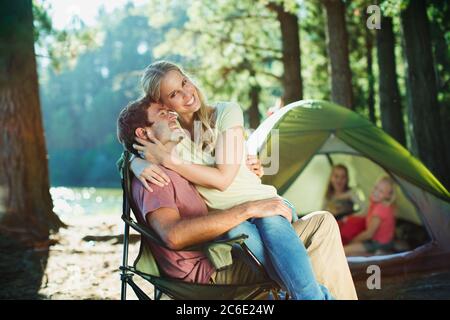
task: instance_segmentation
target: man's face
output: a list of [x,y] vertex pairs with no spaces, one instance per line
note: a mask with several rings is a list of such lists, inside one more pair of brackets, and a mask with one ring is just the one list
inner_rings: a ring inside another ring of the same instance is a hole
[[147,111],[148,120],[154,124],[150,127],[144,128],[150,131],[163,145],[171,141],[178,141],[180,136],[176,134],[179,129],[176,122],[176,116],[175,116],[169,112],[168,108],[161,104],[157,103],[152,103]]

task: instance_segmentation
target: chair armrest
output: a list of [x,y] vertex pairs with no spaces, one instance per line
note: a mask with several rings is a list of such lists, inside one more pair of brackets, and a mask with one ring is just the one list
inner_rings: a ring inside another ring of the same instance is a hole
[[182,251],[200,251],[206,247],[204,246],[216,245],[223,244],[227,245],[240,244],[244,242],[248,237],[248,235],[244,234],[242,234],[235,237],[228,239],[221,239],[213,240],[203,243],[187,247],[182,249]]

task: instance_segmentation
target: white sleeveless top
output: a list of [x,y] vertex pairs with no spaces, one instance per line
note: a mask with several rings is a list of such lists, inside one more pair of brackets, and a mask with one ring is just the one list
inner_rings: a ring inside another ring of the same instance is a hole
[[[245,162],[247,155],[246,149],[238,172],[234,180],[231,184],[225,191],[221,191],[196,185],[197,189],[204,199],[209,208],[224,210],[245,202],[250,201],[259,200],[277,197],[277,191],[275,187],[268,185],[262,184],[261,179],[254,174],[247,166]],[[215,114],[216,118],[214,133],[216,137],[222,132],[230,128],[238,126],[244,126],[243,113],[239,105],[231,102],[220,102],[215,105],[216,110]],[[183,160],[198,164],[211,166],[215,166],[215,157],[210,153],[201,150],[189,137],[185,137],[177,146],[177,151],[179,155]]]

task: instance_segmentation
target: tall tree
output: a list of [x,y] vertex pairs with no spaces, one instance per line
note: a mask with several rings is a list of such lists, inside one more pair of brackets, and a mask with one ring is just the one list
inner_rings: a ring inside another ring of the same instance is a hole
[[259,126],[260,122],[260,114],[259,110],[260,96],[261,87],[257,84],[252,84],[250,88],[249,94],[250,100],[250,105],[248,110],[249,122],[249,127],[253,129],[255,129]]
[[328,53],[330,61],[331,71],[331,97],[332,101],[349,108],[353,110],[352,74],[351,73],[349,60],[348,39],[348,35],[346,27],[345,8],[345,3],[341,0],[321,0],[325,8],[327,23],[327,37]]
[[[450,3],[448,2],[437,0],[428,0],[428,11],[431,22],[431,34],[434,50],[434,58],[438,89],[438,98],[441,109],[441,124],[446,145],[450,145],[450,49]],[[447,148],[447,160],[450,161],[450,148]]]
[[249,95],[250,105],[247,111],[248,117],[249,126],[251,129],[255,129],[259,126],[260,122],[260,114],[259,109],[260,99],[261,87],[257,81],[256,74],[255,70],[249,61],[245,61],[244,63],[249,72],[250,76],[250,84]]
[[383,16],[381,19],[381,29],[376,31],[377,51],[377,55],[379,70],[379,97],[381,120],[383,129],[403,145],[406,145],[406,140],[401,101],[397,79],[395,52],[395,39],[393,31],[393,25],[392,18]]
[[[373,34],[370,28],[364,28],[365,32],[364,36],[365,42],[366,64],[366,69],[368,85],[367,102],[368,109],[369,113],[369,120],[376,124],[375,105],[375,78],[373,70]],[[364,18],[363,23],[369,18],[368,13],[362,15]]]
[[302,17],[300,30],[301,34],[300,36],[302,43],[301,53],[302,55],[302,73],[304,97],[309,98],[327,100],[330,98],[331,94],[329,83],[329,64],[327,51],[326,38],[325,18],[323,5],[318,1],[305,1],[302,5]]
[[4,191],[3,202],[4,211],[0,217],[0,230],[7,233],[15,233],[17,237],[27,242],[44,241],[48,239],[50,230],[56,230],[63,225],[57,216],[53,213],[49,185],[46,149],[40,107],[34,47],[32,0],[14,1],[1,0],[0,5],[0,69],[0,127],[3,131],[0,140],[0,185]]
[[440,119],[440,113],[437,95],[436,77],[433,59],[428,17],[425,2],[421,0],[410,0],[408,6],[401,13],[401,21],[403,32],[405,54],[407,59],[409,95],[408,104],[410,111],[412,125],[417,145],[417,149],[418,155],[421,159],[440,180],[448,187],[450,186],[450,167],[446,158],[446,153],[442,149],[446,147],[444,142]]
[[295,13],[287,11],[284,5],[272,2],[268,4],[269,9],[275,11],[280,25],[282,49],[282,59],[284,70],[282,79],[284,91],[283,99],[286,105],[287,104],[303,99],[303,87],[301,73],[301,56],[300,45],[299,22],[298,17]]

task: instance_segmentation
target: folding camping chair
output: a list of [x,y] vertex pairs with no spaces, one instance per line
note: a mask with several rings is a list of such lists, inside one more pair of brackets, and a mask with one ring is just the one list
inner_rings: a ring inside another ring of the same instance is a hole
[[[189,300],[199,300],[203,299],[212,300],[241,300],[254,299],[270,292],[276,300],[280,298],[280,286],[270,279],[262,266],[256,258],[248,249],[244,242],[247,236],[243,235],[227,240],[218,240],[183,249],[183,251],[203,251],[215,267],[220,270],[229,266],[232,261],[231,250],[233,246],[239,246],[242,250],[256,265],[265,276],[262,282],[247,284],[229,284],[225,285],[193,283],[170,278],[162,274],[149,246],[143,241],[142,237],[153,243],[171,250],[165,244],[151,228],[133,219],[130,214],[132,210],[136,218],[137,212],[131,192],[131,184],[132,174],[129,168],[130,162],[130,153],[125,151],[121,160],[121,167],[123,198],[123,210],[122,219],[125,223],[124,235],[123,262],[120,268],[122,285],[121,292],[121,299],[126,301],[127,284],[131,287],[140,300],[152,300],[134,281],[132,276],[137,275],[150,282],[154,287],[154,300],[160,300],[163,293],[172,299]],[[137,231],[141,234],[140,251],[132,267],[128,265],[129,235],[130,227]]]

